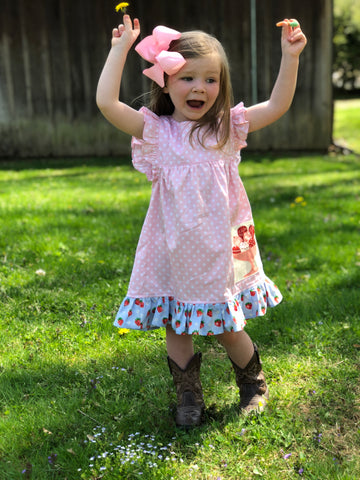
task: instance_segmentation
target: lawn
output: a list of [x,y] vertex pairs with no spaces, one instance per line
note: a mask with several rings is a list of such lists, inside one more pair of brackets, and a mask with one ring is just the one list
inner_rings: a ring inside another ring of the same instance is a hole
[[360,99],[351,98],[346,100],[335,101],[334,131],[335,142],[360,154]]
[[[104,159],[2,162],[0,166],[0,199],[1,217],[0,248],[0,479],[10,480],[181,479],[231,480],[256,479],[360,479],[359,371],[360,327],[360,216],[359,205],[360,167],[358,155],[321,154],[256,156],[245,152],[240,170],[252,204],[265,270],[278,284],[284,295],[284,302],[260,319],[249,320],[247,330],[260,349],[271,392],[269,407],[262,415],[244,416],[237,414],[238,395],[230,362],[214,338],[195,337],[195,350],[203,352],[202,378],[207,411],[205,424],[191,431],[177,429],[173,419],[175,396],[167,365],[163,330],[150,333],[124,332],[112,326],[114,316],[127,288],[135,249],[151,190],[144,176],[133,170],[128,159]],[[348,142],[348,147],[360,152],[358,126],[352,130],[352,122],[358,121],[358,108],[336,103],[335,138]]]

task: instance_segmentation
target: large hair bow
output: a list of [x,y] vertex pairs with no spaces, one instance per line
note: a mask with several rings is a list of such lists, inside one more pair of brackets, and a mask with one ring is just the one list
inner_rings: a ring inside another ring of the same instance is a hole
[[178,52],[171,52],[167,51],[172,40],[179,39],[182,33],[164,26],[158,26],[154,28],[152,35],[145,37],[134,49],[146,60],[154,64],[153,66],[147,69],[143,70],[143,74],[145,75],[157,83],[160,87],[164,87],[164,72],[170,75],[172,75],[178,72],[186,62],[183,56]]

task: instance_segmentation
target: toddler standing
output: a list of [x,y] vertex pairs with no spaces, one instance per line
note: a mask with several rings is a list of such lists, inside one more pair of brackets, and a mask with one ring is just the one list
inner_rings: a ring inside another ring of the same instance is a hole
[[127,295],[120,307],[114,324],[119,327],[146,330],[165,327],[169,367],[176,387],[178,401],[176,423],[182,426],[199,425],[205,408],[200,378],[201,352],[194,354],[192,335],[214,335],[224,347],[232,363],[240,393],[240,408],[246,411],[263,410],[269,395],[257,348],[245,331],[246,319],[264,315],[267,308],[278,304],[282,297],[277,287],[264,273],[259,253],[250,204],[238,173],[241,149],[246,146],[247,135],[272,123],[282,116],[290,107],[295,91],[300,53],[307,43],[301,28],[285,24],[282,29],[282,58],[279,73],[269,100],[245,109],[243,102],[232,107],[232,91],[228,62],[223,47],[215,38],[201,31],[180,32],[159,26],[135,47],[139,54],[154,65],[143,72],[153,80],[150,105],[137,111],[119,100],[119,92],[123,70],[128,52],[140,33],[140,21],[124,14],[123,23],[113,30],[111,49],[100,77],[97,92],[97,103],[104,116],[116,127],[132,136],[132,156],[134,168],[145,174],[152,183],[151,200],[138,245]]

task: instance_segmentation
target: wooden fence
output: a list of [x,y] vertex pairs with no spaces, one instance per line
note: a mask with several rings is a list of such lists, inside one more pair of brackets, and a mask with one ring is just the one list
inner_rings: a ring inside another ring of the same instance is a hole
[[[97,110],[95,96],[97,81],[110,46],[111,30],[122,18],[113,10],[117,2],[112,0],[1,0],[0,33],[0,157],[102,155],[120,155],[129,151],[129,138],[108,124]],[[332,22],[332,0],[240,0],[154,1],[133,0],[128,11],[141,19],[142,36],[148,35],[156,25],[163,24],[179,30],[202,29],[216,35],[225,47],[230,60],[235,99],[250,105],[255,94],[260,102],[267,99],[271,91],[280,63],[280,29],[275,27],[276,21],[285,17],[294,17],[300,20],[309,42],[301,58],[298,86],[293,107],[279,122],[249,137],[249,148],[255,150],[286,150],[290,149],[325,150],[331,142],[332,123],[331,48]],[[149,89],[149,83],[141,73],[145,63],[133,50],[129,55],[121,91],[121,99],[131,102]],[[251,41],[251,3],[256,6],[256,43]],[[255,63],[254,56],[253,46],[257,47]],[[132,104],[138,109],[140,102],[136,101]]]

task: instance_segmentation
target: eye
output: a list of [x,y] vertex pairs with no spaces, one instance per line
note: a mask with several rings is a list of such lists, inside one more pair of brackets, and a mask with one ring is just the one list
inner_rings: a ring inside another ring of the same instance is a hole
[[214,78],[209,78],[205,81],[210,84],[217,82],[215,81],[218,81]]
[[183,79],[181,80],[187,81],[185,82],[189,82],[193,80],[193,77],[189,76],[185,76],[181,78]]

